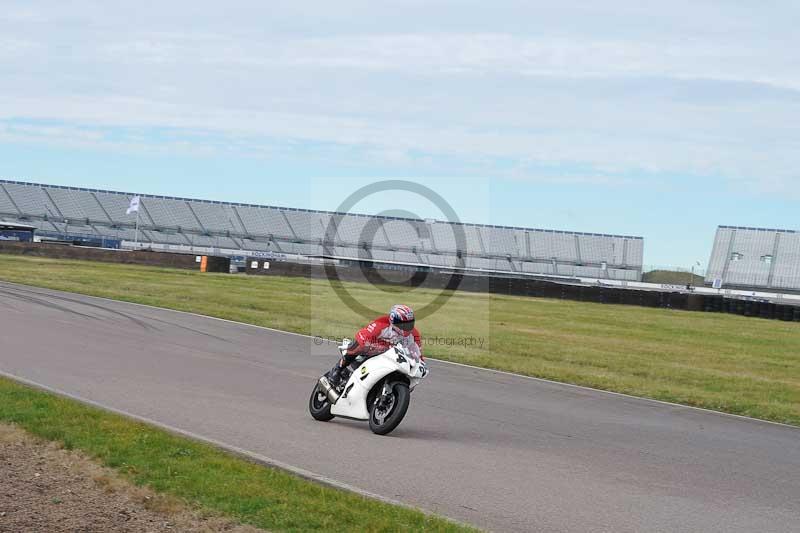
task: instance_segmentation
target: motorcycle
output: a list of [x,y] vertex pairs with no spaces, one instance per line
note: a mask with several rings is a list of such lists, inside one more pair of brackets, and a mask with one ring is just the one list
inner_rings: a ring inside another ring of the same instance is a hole
[[[337,417],[359,420],[368,420],[372,432],[379,435],[387,435],[399,425],[405,416],[410,402],[410,393],[429,373],[427,366],[418,351],[405,347],[401,344],[396,344],[384,353],[369,358],[359,357],[349,366],[345,368],[338,386],[332,385],[325,374],[320,378],[313,389],[309,402],[309,410],[312,417],[319,421],[329,421]],[[343,356],[351,342],[345,338],[339,349]]]

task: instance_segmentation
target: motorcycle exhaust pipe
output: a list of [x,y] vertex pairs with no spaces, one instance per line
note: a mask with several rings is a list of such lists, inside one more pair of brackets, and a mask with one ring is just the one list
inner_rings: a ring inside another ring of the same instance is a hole
[[322,376],[319,380],[319,386],[321,390],[326,396],[331,404],[336,404],[340,396],[339,394],[331,384],[326,376]]

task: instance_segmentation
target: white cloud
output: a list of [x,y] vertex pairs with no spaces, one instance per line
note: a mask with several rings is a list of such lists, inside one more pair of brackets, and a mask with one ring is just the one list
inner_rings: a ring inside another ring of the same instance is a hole
[[[237,149],[268,154],[293,140],[359,150],[364,158],[382,157],[387,165],[445,157],[457,167],[521,178],[542,167],[590,168],[580,176],[620,181],[606,176],[677,173],[726,175],[733,185],[745,184],[769,191],[799,188],[800,74],[793,52],[800,44],[793,24],[799,9],[791,3],[752,7],[719,3],[674,2],[646,8],[637,2],[620,2],[614,10],[573,2],[554,7],[550,3],[500,2],[409,2],[402,11],[368,2],[306,5],[284,2],[238,2],[221,11],[218,4],[198,2],[143,3],[109,9],[96,2],[12,2],[0,17],[0,119],[15,121],[14,140],[75,143],[75,129],[92,133],[79,141],[116,149],[146,146],[148,128],[171,129],[176,150],[192,144],[196,150]],[[34,128],[24,132],[18,124],[35,121]]]

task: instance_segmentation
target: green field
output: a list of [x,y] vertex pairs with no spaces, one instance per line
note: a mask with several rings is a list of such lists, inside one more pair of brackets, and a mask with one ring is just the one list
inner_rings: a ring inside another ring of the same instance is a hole
[[404,508],[382,503],[306,481],[281,471],[261,466],[233,456],[210,446],[172,435],[161,430],[69,400],[38,391],[0,377],[0,421],[11,423],[41,438],[62,443],[65,448],[79,450],[118,472],[135,484],[147,486],[159,493],[175,497],[188,503],[191,508],[231,518],[239,522],[274,531],[416,531],[455,532],[472,530],[442,519]]
[[[425,349],[428,356],[449,360],[781,422],[800,425],[800,324],[728,315],[529,298],[456,293],[442,310],[420,321],[419,326],[426,338],[477,339],[474,345],[427,344]],[[349,337],[365,320],[342,305],[327,281],[294,278],[217,275],[143,267],[8,256],[0,256],[0,279],[188,311],[312,335]],[[354,297],[384,310],[397,300],[420,306],[432,299],[431,291],[398,292],[362,284],[344,284]]]

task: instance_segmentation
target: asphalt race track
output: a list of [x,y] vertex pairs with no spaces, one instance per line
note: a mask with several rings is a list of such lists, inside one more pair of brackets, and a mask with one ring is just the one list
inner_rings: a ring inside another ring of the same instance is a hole
[[348,421],[316,422],[307,414],[307,400],[315,380],[337,357],[333,345],[316,346],[309,338],[185,314],[40,289],[0,283],[0,371],[264,456],[373,493],[495,531],[797,531],[800,526],[800,429],[432,361],[430,378],[414,393],[408,417],[390,437],[373,436],[367,424]]

